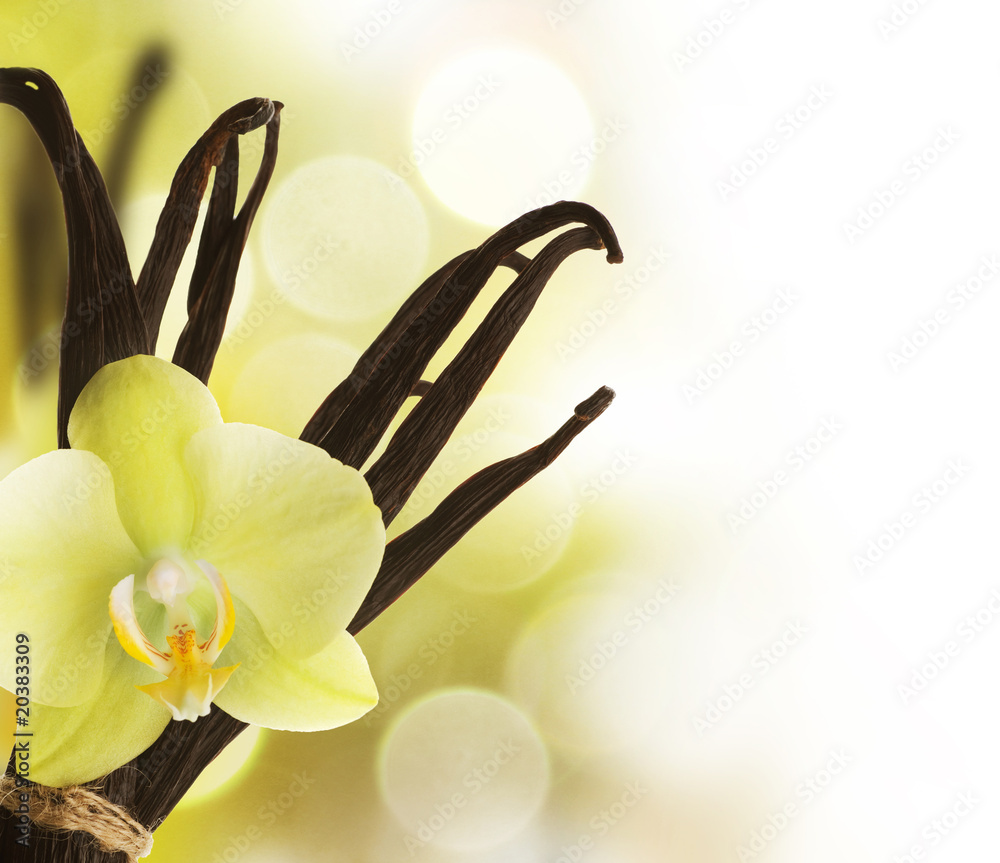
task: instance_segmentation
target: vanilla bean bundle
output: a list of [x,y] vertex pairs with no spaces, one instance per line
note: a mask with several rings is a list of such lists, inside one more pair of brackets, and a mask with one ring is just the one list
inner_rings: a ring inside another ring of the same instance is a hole
[[[53,79],[36,69],[0,69],[0,101],[19,109],[35,129],[53,166],[63,199],[69,246],[66,311],[63,323],[57,424],[60,447],[68,446],[67,425],[73,404],[91,377],[106,364],[155,350],[162,316],[214,168],[214,180],[188,294],[188,322],[176,345],[172,361],[207,383],[222,337],[242,254],[276,161],[282,103],[262,98],[245,100],[222,114],[187,154],[176,173],[139,278],[134,282],[121,231],[103,178],[73,124],[68,107]],[[483,244],[454,258],[419,286],[312,417],[300,436],[348,466],[363,467],[410,396],[420,398],[365,476],[386,526],[396,517],[481,390],[559,265],[577,250],[606,249],[608,262],[621,262],[622,253],[611,225],[597,210],[583,203],[561,202],[523,215],[492,235]],[[610,404],[614,392],[603,386],[577,406],[572,417],[541,444],[484,469],[457,486],[431,514],[388,544],[376,580],[348,629],[356,634],[396,600],[490,511],[549,464]],[[171,722],[154,746],[101,780],[99,793],[149,831],[160,825],[207,764],[247,726],[213,706],[211,714],[195,722]],[[125,861],[127,853],[102,850],[84,831],[62,832],[35,826],[28,849],[18,844],[11,814],[0,808],[0,860],[7,861]],[[432,381],[423,380],[424,372],[493,273],[503,265],[517,275],[446,369]],[[235,211],[239,158],[238,137],[262,126],[266,136],[261,164],[241,210]],[[518,251],[526,244],[573,223],[530,258]]]

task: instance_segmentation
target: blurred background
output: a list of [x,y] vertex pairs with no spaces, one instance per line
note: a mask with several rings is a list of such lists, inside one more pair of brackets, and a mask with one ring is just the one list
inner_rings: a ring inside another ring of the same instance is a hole
[[[210,382],[225,416],[295,434],[420,279],[521,212],[564,198],[588,201],[611,218],[626,254],[614,268],[597,252],[578,254],[557,272],[531,319],[391,532],[410,526],[468,474],[548,437],[598,385],[613,386],[617,401],[544,475],[513,496],[360,637],[382,695],[379,707],[355,725],[319,735],[248,731],[208,772],[156,834],[153,863],[261,861],[648,863],[655,862],[992,860],[1000,790],[997,728],[1000,589],[996,550],[998,286],[1000,282],[998,8],[982,2],[730,0],[657,4],[643,0],[421,0],[177,0],[170,4],[101,0],[6,0],[0,11],[3,65],[42,67],[60,83],[85,142],[109,177],[136,275],[176,165],[208,124],[234,102],[257,95],[285,102],[278,166],[250,238],[229,329]],[[66,245],[54,178],[25,120],[8,108],[0,112],[0,458],[4,472],[55,446],[55,359]],[[430,372],[439,371],[510,279],[495,277]],[[243,138],[242,190],[257,167],[263,136]],[[181,291],[161,343],[168,356],[184,318]]]

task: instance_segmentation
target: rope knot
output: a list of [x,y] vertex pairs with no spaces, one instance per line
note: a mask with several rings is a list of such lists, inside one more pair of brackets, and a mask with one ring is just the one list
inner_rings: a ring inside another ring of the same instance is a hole
[[18,788],[14,776],[3,776],[0,780],[0,805],[12,813],[23,815],[21,795],[27,794],[28,819],[37,826],[54,831],[82,831],[92,836],[103,850],[109,853],[124,852],[132,863],[152,852],[153,834],[134,819],[123,809],[107,800],[94,789],[81,786],[54,788],[31,784]]

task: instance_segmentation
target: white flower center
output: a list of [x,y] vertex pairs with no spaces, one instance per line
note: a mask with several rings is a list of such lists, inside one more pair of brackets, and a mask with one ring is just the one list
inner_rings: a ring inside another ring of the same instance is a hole
[[213,566],[204,560],[197,561],[197,567],[210,584],[216,599],[216,616],[209,638],[199,644],[194,623],[186,599],[197,585],[198,575],[192,577],[183,566],[171,558],[161,558],[151,568],[144,581],[150,597],[164,605],[168,619],[167,651],[158,650],[150,641],[138,623],[134,607],[135,574],[130,575],[118,583],[111,592],[109,611],[118,640],[129,655],[157,670],[167,678],[163,681],[138,687],[171,710],[174,719],[193,720],[208,713],[212,701],[236,667],[211,669],[232,633],[235,615],[230,594],[223,578]]

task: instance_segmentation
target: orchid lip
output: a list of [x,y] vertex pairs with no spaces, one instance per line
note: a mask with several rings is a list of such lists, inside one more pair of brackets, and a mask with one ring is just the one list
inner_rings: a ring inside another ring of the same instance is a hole
[[134,603],[135,575],[131,574],[116,584],[110,594],[109,611],[117,638],[125,652],[164,675],[166,680],[138,687],[171,710],[174,719],[194,720],[209,713],[211,703],[237,666],[219,669],[211,668],[233,633],[235,613],[230,593],[222,575],[208,561],[200,560],[195,563],[200,574],[209,582],[216,600],[216,612],[213,627],[207,639],[199,643],[195,626],[185,598],[195,589],[198,574],[191,576],[186,568],[171,557],[162,557],[153,564],[144,584],[152,599],[163,604],[167,612],[168,630],[166,651],[157,648],[142,629],[136,617]]

